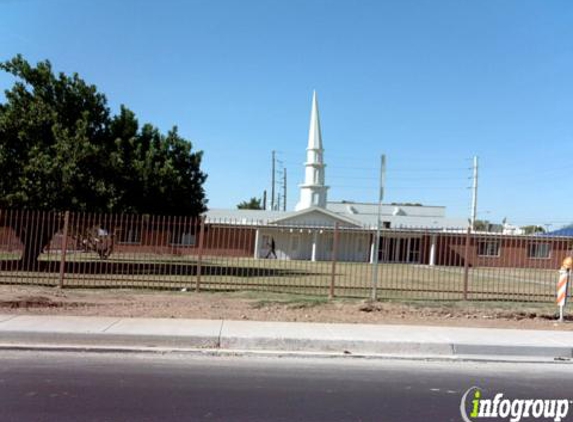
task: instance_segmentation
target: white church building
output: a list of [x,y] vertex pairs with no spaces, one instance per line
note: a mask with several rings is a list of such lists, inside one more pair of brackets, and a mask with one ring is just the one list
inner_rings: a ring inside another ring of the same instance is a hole
[[[374,240],[378,217],[378,204],[347,201],[328,202],[328,187],[326,183],[324,152],[317,96],[315,91],[312,101],[309,133],[304,166],[304,182],[299,186],[300,198],[293,211],[244,210],[213,209],[206,212],[206,224],[225,221],[230,224],[253,226],[256,230],[253,254],[254,258],[265,258],[269,252],[270,245],[274,243],[277,259],[309,260],[314,261],[331,260],[333,250],[335,225],[339,228],[337,240],[337,258],[342,261],[358,261],[367,262],[373,260]],[[438,231],[463,230],[468,227],[468,220],[446,218],[445,207],[435,206],[391,205],[384,204],[381,208],[381,228],[385,230],[392,229],[392,239],[381,244],[380,258],[384,261],[416,262],[420,255],[420,242],[415,233],[405,230],[402,234],[396,229],[419,228]]]

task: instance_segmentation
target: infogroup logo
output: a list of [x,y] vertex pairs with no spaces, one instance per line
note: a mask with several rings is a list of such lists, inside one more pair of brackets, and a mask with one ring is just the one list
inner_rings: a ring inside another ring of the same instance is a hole
[[481,419],[500,420],[508,420],[511,422],[519,422],[523,420],[552,420],[556,422],[562,421],[568,414],[571,401],[567,399],[510,399],[504,398],[504,393],[497,393],[491,398],[485,398],[479,387],[472,387],[464,393],[461,400],[460,409],[462,419],[466,422],[474,422]]

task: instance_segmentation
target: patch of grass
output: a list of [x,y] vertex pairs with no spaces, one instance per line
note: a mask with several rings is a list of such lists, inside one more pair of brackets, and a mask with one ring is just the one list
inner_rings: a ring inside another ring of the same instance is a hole
[[532,302],[509,302],[491,300],[475,301],[434,300],[430,299],[380,299],[379,302],[383,303],[400,304],[412,307],[418,309],[438,309],[455,311],[476,312],[533,312],[545,314],[554,314],[557,309],[552,303]]
[[[177,294],[180,289],[187,288],[188,294],[192,292],[198,277],[192,269],[196,264],[197,257],[192,255],[130,254],[113,254],[107,261],[101,261],[93,254],[69,254],[67,260],[70,264],[65,279],[65,286],[72,288],[108,289],[121,287],[153,292],[159,289]],[[259,290],[262,294],[262,300],[273,291],[287,294],[314,295],[327,295],[332,276],[332,264],[326,261],[315,262],[290,260],[268,260],[243,257],[226,257],[202,256],[203,268],[201,279],[201,291],[211,290],[230,294],[234,290]],[[447,301],[455,301],[463,299],[464,283],[464,269],[460,267],[436,267],[408,264],[383,264],[378,266],[378,297],[399,300],[421,300],[428,304],[435,300],[442,308]],[[470,299],[477,303],[482,301],[536,301],[551,304],[554,300],[557,272],[552,270],[513,268],[470,268],[467,286]],[[336,296],[367,298],[370,294],[372,265],[367,263],[351,263],[341,262],[336,265],[335,290]],[[59,276],[58,271],[39,272],[17,271],[12,263],[0,273],[0,283],[57,285]],[[57,264],[58,256],[52,254],[43,258]],[[249,299],[255,293],[246,293],[245,299]],[[86,265],[91,272],[83,272]],[[467,306],[467,302],[461,302],[461,306]]]
[[290,309],[305,309],[317,307],[329,303],[328,298],[316,296],[309,296],[290,294],[268,294],[257,292],[257,294],[252,296],[252,299],[258,298],[250,305],[255,309],[260,309],[278,305],[285,306]]

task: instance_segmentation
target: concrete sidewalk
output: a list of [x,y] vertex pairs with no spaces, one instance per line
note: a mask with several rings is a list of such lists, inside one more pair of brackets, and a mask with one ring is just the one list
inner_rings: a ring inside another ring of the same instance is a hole
[[430,358],[545,361],[566,360],[573,357],[573,332],[443,327],[343,324],[301,323],[177,319],[147,319],[99,317],[0,315],[0,348],[80,348],[84,350],[183,350],[205,350],[225,352],[260,352],[298,354],[308,354],[388,356],[404,358]]

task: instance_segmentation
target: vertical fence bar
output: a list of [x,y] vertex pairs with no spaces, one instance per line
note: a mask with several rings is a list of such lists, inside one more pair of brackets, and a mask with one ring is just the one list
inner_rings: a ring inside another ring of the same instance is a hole
[[216,255],[217,263],[224,259],[226,270],[222,269],[220,275],[221,283],[220,285],[222,289],[229,289],[233,286],[230,281],[232,273],[228,270],[232,265],[232,259],[229,254],[234,237],[235,232],[233,228],[237,225],[236,219],[227,220],[223,219],[219,219],[219,229],[224,241],[224,255],[217,253]]
[[200,292],[202,266],[203,243],[204,241],[204,222],[205,218],[203,215],[200,219],[199,238],[199,246],[197,262],[197,270],[196,289],[195,287],[196,292]]
[[[499,286],[498,291],[503,292],[508,287],[512,295],[505,295],[512,300],[520,295],[515,294],[519,291],[513,288],[512,284],[507,282],[519,276],[519,271],[517,270],[517,266],[509,267],[508,264],[511,265],[511,261],[510,259],[511,255],[512,237],[506,237],[501,234],[499,239],[500,251],[500,259],[498,263],[499,268],[497,277],[499,281]],[[519,239],[520,247],[527,247],[527,243],[523,239]],[[518,284],[524,284],[523,282]]]
[[332,262],[332,268],[330,284],[329,293],[329,299],[333,299],[335,294],[334,295],[335,286],[336,272],[336,268],[338,248],[339,224],[337,221],[335,224],[333,238]]
[[102,268],[105,252],[105,241],[103,223],[104,214],[99,212],[95,215],[92,228],[90,230],[90,234],[97,239],[97,243],[96,252],[94,257],[95,263],[94,267],[94,271],[92,274],[94,281],[97,280],[97,284],[102,286],[106,286],[105,280],[101,276],[102,272]]
[[[68,235],[70,231],[79,239],[79,249],[83,251],[85,250],[85,244],[79,224],[80,224],[81,212],[70,213],[68,224]],[[81,261],[78,265],[78,260],[74,259],[69,263],[66,257],[66,275],[69,283],[69,278],[75,279],[79,279],[81,275]],[[64,240],[63,229],[61,222],[61,215],[58,215],[58,232],[61,236],[60,247],[60,258],[61,260],[62,249]],[[67,251],[67,244],[66,249]]]
[[47,265],[45,271],[51,275],[53,267],[52,262],[52,242],[54,239],[54,234],[58,231],[54,229],[55,225],[54,221],[58,214],[54,212],[49,212],[48,225],[47,229],[51,235],[47,242],[46,249],[46,261]]
[[24,211],[20,210],[16,210],[13,221],[14,225],[12,234],[18,247],[19,254],[11,267],[11,270],[14,270],[12,281],[22,282],[22,276],[21,271],[23,271],[22,267],[24,252],[24,243],[22,238],[20,234],[21,232],[20,227],[21,227]]
[[234,279],[243,280],[249,280],[244,277],[244,271],[245,269],[243,265],[241,265],[241,252],[247,238],[247,232],[245,224],[244,226],[244,221],[240,221],[240,222],[236,229],[234,230],[237,235],[233,243],[233,247],[234,251],[230,254],[235,256],[236,262],[234,273],[235,275]]
[[4,269],[4,258],[1,253],[5,251],[3,247],[5,244],[6,261],[9,262],[11,255],[11,246],[10,248],[11,243],[8,238],[6,228],[4,228],[9,226],[6,223],[6,214],[7,214],[5,210],[0,209],[0,222],[3,222],[3,226],[0,225],[0,247],[2,247],[0,250],[0,281],[3,277],[2,273]]
[[[44,229],[44,222],[46,218],[46,211],[40,211],[40,218],[38,222],[38,226],[36,234],[37,239],[37,245],[35,249],[37,251],[36,264],[35,270],[40,274],[46,273],[42,271],[42,267],[41,256],[43,252],[43,247],[44,247],[43,243],[44,237],[43,233]],[[38,279],[42,278],[41,274]],[[49,283],[49,279],[45,281]]]
[[[147,227],[148,233],[147,238],[148,236],[147,242],[148,246],[144,249],[143,256],[144,262],[150,261],[154,263],[154,271],[157,272],[158,266],[159,256],[159,252],[158,241],[160,234],[159,215],[151,215],[148,221]],[[141,278],[137,281],[145,285],[150,284],[152,279],[156,277],[152,275],[147,274],[143,277],[139,277]]]
[[371,265],[372,266],[371,285],[371,289],[370,300],[377,300],[378,278],[379,249],[380,245],[379,246],[380,240],[380,220],[378,217],[378,222],[374,236],[375,236],[374,242],[373,261]]
[[468,291],[469,269],[469,255],[471,235],[471,229],[472,228],[468,227],[466,233],[465,239],[464,258],[464,264],[463,287],[463,300],[468,300]]
[[37,248],[36,250],[36,245],[38,242],[38,238],[37,234],[38,230],[39,211],[30,210],[29,217],[26,223],[27,227],[26,228],[27,235],[26,236],[28,244],[29,242],[27,261],[27,269],[32,272],[30,279],[32,282],[34,284],[38,282],[37,267],[37,259],[40,255],[36,256]]
[[185,217],[185,233],[188,233],[189,239],[188,243],[185,250],[185,266],[182,273],[182,283],[184,288],[188,287],[189,276],[192,275],[193,252],[193,248],[196,246],[197,239],[193,237],[197,233],[194,229],[194,217]]
[[86,249],[86,258],[80,260],[78,267],[79,267],[79,273],[74,278],[83,286],[93,287],[99,285],[97,278],[97,258],[95,257],[97,254],[97,242],[94,241],[97,232],[94,229],[95,213],[90,211],[83,213],[83,220],[81,226],[81,232],[91,246]]
[[[18,269],[18,262],[21,256],[21,251],[20,246],[16,232],[12,227],[17,227],[18,215],[18,210],[8,210],[8,223],[5,224],[9,231],[8,235],[9,239],[9,252],[17,252],[15,255],[13,254],[8,255],[9,259],[6,266],[6,270],[9,271],[7,278],[9,282],[15,281],[13,273]],[[18,279],[16,276],[16,280]]]
[[173,281],[177,290],[185,287],[182,279],[185,262],[184,262],[186,243],[185,229],[186,229],[187,216],[177,216],[177,223],[171,234],[171,238],[170,240],[173,246],[174,254],[175,255],[174,259],[175,267],[173,273]]
[[237,235],[233,244],[233,252],[231,253],[235,258],[235,268],[233,271],[233,278],[235,286],[238,285],[242,287],[240,288],[245,288],[246,283],[248,286],[249,281],[245,280],[244,273],[244,266],[240,263],[242,263],[241,251],[245,242],[247,238],[247,229],[245,225],[243,220],[239,220],[239,224],[236,231]]
[[151,287],[158,288],[163,288],[161,279],[165,280],[168,275],[170,271],[169,269],[171,260],[170,244],[167,241],[167,236],[168,236],[174,221],[174,216],[168,215],[164,217],[160,233],[161,257],[159,262],[158,273],[161,277],[158,281],[157,277],[154,277]]
[[59,275],[58,288],[63,288],[64,286],[65,269],[67,248],[68,236],[69,215],[69,211],[65,211],[64,216],[64,220],[63,235],[61,245],[61,253],[60,260]]
[[[219,274],[219,266],[222,264],[218,255],[218,249],[221,245],[219,238],[220,230],[218,226],[216,218],[210,218],[209,223],[208,230],[202,226],[206,217],[200,215],[192,217],[193,230],[195,237],[193,256],[193,271],[189,274],[195,278],[195,285],[205,290],[217,290],[221,281]],[[198,284],[196,279],[199,273],[199,266],[201,266],[201,274],[203,271],[203,260],[209,264],[209,271],[207,279],[200,279]],[[215,270],[216,277],[212,277],[213,273],[213,266]]]

